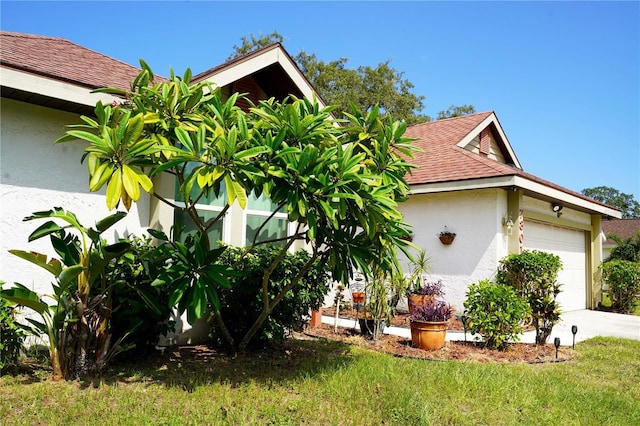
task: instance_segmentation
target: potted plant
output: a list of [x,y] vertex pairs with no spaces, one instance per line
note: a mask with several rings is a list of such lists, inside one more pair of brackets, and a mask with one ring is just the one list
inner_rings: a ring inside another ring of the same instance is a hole
[[448,230],[447,229],[445,225],[445,230],[441,232],[440,231],[439,238],[443,245],[451,245],[454,240],[457,234]]
[[445,342],[447,327],[447,323],[452,317],[454,313],[454,308],[450,305],[443,301],[436,301],[435,303],[415,306],[410,317],[410,323],[412,342],[415,347],[427,350],[437,350],[443,347]]
[[422,286],[418,284],[418,281],[414,282],[411,292],[408,296],[408,304],[409,314],[413,313],[414,307],[417,306],[427,305],[435,303],[437,298],[444,296],[443,284],[441,280],[434,282],[427,282],[423,280]]
[[393,293],[393,283],[389,276],[378,269],[373,273],[373,277],[367,283],[365,287],[366,296],[359,320],[360,329],[362,334],[371,336],[375,340],[381,336],[386,325],[390,323],[394,313],[392,303]]

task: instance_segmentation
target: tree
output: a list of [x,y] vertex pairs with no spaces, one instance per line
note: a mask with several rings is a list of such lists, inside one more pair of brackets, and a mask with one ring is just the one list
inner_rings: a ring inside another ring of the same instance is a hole
[[[354,108],[338,126],[332,116],[334,107],[321,108],[315,100],[291,98],[278,102],[273,99],[262,101],[247,113],[235,105],[240,95],[235,93],[226,99],[208,82],[192,84],[189,69],[181,78],[172,74],[168,82],[154,83],[152,70],[141,60],[142,71],[132,83],[131,90],[105,89],[101,91],[125,96],[126,102],[115,106],[98,103],[95,108],[95,119],[83,117],[84,125],[74,126],[57,143],[80,139],[89,142],[86,154],[90,177],[90,190],[96,191],[106,185],[106,204],[112,210],[122,203],[127,210],[140,197],[141,189],[174,208],[187,213],[198,230],[188,245],[171,239],[161,232],[150,230],[173,257],[155,283],[171,286],[170,300],[193,322],[211,308],[219,329],[233,351],[243,351],[288,291],[292,291],[317,260],[321,262],[334,280],[347,283],[356,268],[369,277],[372,265],[387,271],[400,271],[396,249],[406,250],[410,227],[403,220],[396,206],[408,197],[409,189],[405,176],[413,166],[406,161],[415,149],[404,136],[406,123],[381,116],[375,105],[365,114]],[[281,242],[280,252],[262,274],[262,312],[239,342],[231,336],[222,316],[217,288],[230,286],[228,277],[234,270],[221,264],[220,258],[226,247],[213,248],[206,232],[220,220],[234,203],[245,209],[250,193],[269,198],[277,207],[258,229],[265,227],[281,209],[295,225],[295,232],[283,238],[253,242],[244,249],[247,256],[260,244]],[[287,284],[274,294],[269,292],[273,272],[296,241],[306,241],[312,254],[301,268],[291,271]],[[164,174],[177,180],[184,205],[178,205],[154,192],[152,177]],[[218,216],[206,220],[198,215],[196,204],[203,196],[214,196],[225,201],[225,206]]]
[[451,105],[447,110],[439,111],[437,118],[438,120],[443,119],[451,118],[476,113],[475,107],[472,105],[466,105],[458,106]]
[[640,203],[634,199],[632,194],[623,193],[614,188],[606,186],[600,186],[581,190],[583,194],[603,203],[607,204],[616,208],[622,212],[622,218],[626,219],[635,218],[640,218]]
[[241,37],[241,44],[233,46],[234,53],[225,59],[228,61],[236,57],[244,55],[260,48],[268,46],[275,43],[283,43],[283,36],[275,31],[270,34],[257,38],[251,33],[248,39],[246,36]]
[[[369,111],[377,104],[381,112],[390,115],[399,120],[404,120],[409,124],[430,121],[430,117],[420,113],[424,107],[424,96],[418,96],[411,92],[414,86],[409,80],[403,78],[404,73],[398,71],[390,66],[390,61],[382,62],[375,67],[363,66],[353,69],[347,67],[348,58],[343,58],[327,62],[320,60],[315,55],[301,51],[293,58],[303,73],[326,103],[337,106],[335,114],[340,117],[350,111],[350,101],[354,104],[358,110]],[[235,45],[233,54],[227,59],[234,58],[277,42],[282,42],[283,38],[279,33],[275,32],[268,35],[257,38],[253,35],[241,38],[242,42],[240,46]]]

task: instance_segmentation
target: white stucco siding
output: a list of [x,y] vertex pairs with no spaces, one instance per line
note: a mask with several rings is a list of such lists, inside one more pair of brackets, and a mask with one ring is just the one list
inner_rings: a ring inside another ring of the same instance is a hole
[[[490,279],[494,277],[499,259],[507,255],[507,239],[503,234],[502,219],[506,214],[506,196],[504,190],[494,189],[464,191],[435,194],[412,195],[407,202],[400,204],[400,209],[405,216],[405,221],[413,226],[414,243],[425,250],[429,256],[432,271],[429,279],[435,280],[442,279],[446,290],[446,300],[462,311],[467,289],[469,285],[482,279]],[[445,227],[458,235],[450,246],[443,245],[437,237]],[[403,267],[408,268],[408,260],[402,259]]]
[[[85,164],[80,163],[85,144],[76,141],[54,146],[54,141],[64,133],[66,124],[76,123],[80,120],[76,115],[2,98],[1,108],[0,155],[0,279],[10,283],[16,281],[42,292],[50,292],[51,275],[32,264],[8,253],[8,249],[34,250],[50,255],[55,254],[47,237],[31,243],[27,240],[30,233],[45,221],[24,222],[23,218],[37,211],[49,210],[54,207],[61,207],[76,214],[83,225],[91,226],[98,220],[110,214],[105,204],[104,191],[92,194],[88,189],[88,173]],[[148,225],[149,209],[149,196],[143,195],[137,204],[133,206],[127,217],[102,236],[111,241],[130,232],[140,236]]]

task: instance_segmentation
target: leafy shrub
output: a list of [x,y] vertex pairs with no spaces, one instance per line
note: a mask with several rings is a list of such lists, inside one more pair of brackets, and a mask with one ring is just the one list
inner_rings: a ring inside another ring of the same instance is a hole
[[[16,365],[26,334],[24,327],[17,322],[15,318],[15,310],[6,300],[0,297],[0,375],[8,367]],[[1,281],[0,286],[4,283]]]
[[525,299],[518,295],[517,291],[508,285],[495,284],[486,279],[474,284],[470,285],[464,303],[465,312],[468,318],[469,329],[472,333],[481,335],[487,347],[493,349],[504,349],[509,341],[515,341],[519,339],[519,334],[523,332],[523,323],[530,314],[530,309]]
[[609,286],[608,294],[612,304],[612,309],[614,312],[627,313],[632,313],[635,309],[640,298],[640,263],[623,260],[615,260],[602,264],[601,269],[603,282]]
[[[236,339],[242,339],[261,313],[264,301],[262,290],[262,280],[265,269],[271,265],[282,248],[275,245],[265,245],[254,249],[251,253],[242,257],[244,249],[228,247],[220,258],[221,264],[234,269],[238,276],[230,278],[231,289],[219,288],[221,311],[230,334]],[[327,270],[317,261],[299,283],[289,291],[275,308],[251,343],[253,349],[263,346],[269,342],[282,342],[292,330],[302,329],[308,320],[309,310],[316,310],[322,305],[325,295],[330,291]],[[281,291],[311,257],[307,252],[302,250],[295,253],[288,253],[277,265],[271,277],[267,296],[269,301]],[[217,326],[214,322],[213,335],[214,341],[219,344],[225,343],[219,334]]]
[[509,285],[518,291],[521,296],[525,297],[531,309],[531,319],[536,331],[536,344],[541,345],[545,344],[551,333],[553,326],[560,321],[560,308],[556,298],[560,291],[560,285],[557,281],[557,277],[562,265],[560,258],[552,254],[535,250],[526,250],[519,254],[510,255],[500,261],[496,278],[497,284]]
[[624,240],[613,234],[608,235],[608,237],[614,240],[617,245],[612,248],[609,258],[605,261],[622,260],[636,262],[640,262],[640,231],[636,231],[635,238],[630,237]]
[[156,344],[159,336],[173,330],[174,322],[169,321],[171,311],[167,286],[153,286],[152,283],[165,262],[165,256],[151,242],[150,238],[142,238],[134,236],[130,236],[120,241],[126,241],[130,246],[130,250],[119,258],[112,261],[106,268],[106,279],[113,287],[111,298],[112,313],[111,318],[111,331],[114,339],[124,338],[125,343],[134,345],[140,350]]

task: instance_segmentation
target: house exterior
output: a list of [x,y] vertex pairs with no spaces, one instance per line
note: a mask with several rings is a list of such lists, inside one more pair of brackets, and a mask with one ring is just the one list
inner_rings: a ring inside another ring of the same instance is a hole
[[[461,310],[469,284],[494,276],[500,260],[509,254],[528,249],[544,250],[560,256],[564,266],[558,281],[563,284],[559,300],[564,311],[592,308],[601,300],[601,288],[593,276],[602,260],[602,218],[620,218],[620,211],[580,194],[525,172],[506,136],[495,113],[491,111],[410,126],[406,132],[424,151],[412,161],[419,166],[408,179],[412,189],[410,199],[401,206],[406,221],[414,226],[414,244],[426,250],[431,259],[432,279],[441,279],[444,283],[448,300]],[[457,234],[452,245],[443,245],[437,237],[444,229]]]
[[[602,293],[592,277],[601,260],[601,219],[621,217],[617,210],[577,193],[524,172],[494,112],[487,112],[412,126],[406,131],[426,151],[413,161],[421,167],[408,177],[413,195],[400,208],[414,229],[414,243],[426,249],[431,258],[433,278],[444,280],[449,301],[461,308],[468,285],[481,279],[492,277],[501,258],[524,249],[537,248],[559,254],[566,266],[559,280],[566,284],[560,297],[565,310],[593,307]],[[32,250],[55,255],[46,239],[28,243],[28,236],[39,224],[21,221],[31,213],[59,206],[76,213],[82,223],[88,225],[109,214],[102,192],[89,192],[87,166],[80,163],[85,144],[81,142],[52,145],[69,124],[80,123],[80,114],[91,115],[97,101],[112,103],[119,100],[111,95],[91,93],[94,89],[102,87],[128,88],[139,69],[63,39],[0,31],[1,130],[0,138],[0,279],[9,282],[18,281],[40,292],[50,291],[51,277],[47,272],[8,253],[9,249]],[[211,81],[221,88],[221,93],[247,92],[252,101],[272,97],[282,100],[290,94],[300,97],[314,97],[314,90],[282,46],[274,44],[194,76],[193,81]],[[171,209],[144,193],[124,219],[104,236],[112,241],[128,233],[143,235],[149,226],[167,231],[182,219]],[[271,206],[265,200],[253,199],[245,210],[233,205],[218,230],[216,238],[233,245],[244,245],[250,236],[252,217],[270,213]],[[169,200],[175,200],[175,183],[168,178],[156,178],[153,189]],[[441,244],[437,235],[446,228],[458,235],[448,247]],[[215,201],[200,206],[204,214],[216,213],[222,208]],[[281,232],[287,232],[287,217],[280,217]],[[562,210],[553,211],[554,204]]]
[[633,238],[635,239],[637,232],[640,232],[640,219],[636,218],[637,219],[623,219],[605,220],[602,224],[603,233],[606,239],[603,243],[602,258],[604,261],[610,256],[612,248],[614,248],[618,244],[608,236],[612,234],[624,241],[629,238]]
[[[53,141],[64,135],[67,125],[81,123],[80,115],[92,115],[96,102],[110,103],[121,100],[111,95],[91,93],[94,89],[104,87],[129,88],[139,69],[60,38],[5,32],[0,32],[1,129],[0,136],[0,279],[8,283],[19,282],[41,293],[50,293],[52,278],[48,272],[10,254],[9,249],[30,250],[55,255],[47,238],[28,243],[28,237],[41,223],[23,222],[23,218],[37,211],[45,211],[58,206],[75,213],[82,224],[89,226],[109,214],[104,197],[105,189],[95,193],[89,191],[89,177],[86,164],[80,162],[86,143],[79,141],[54,146]],[[193,77],[194,82],[209,80],[219,87],[223,95],[244,91],[253,102],[273,97],[281,101],[288,95],[311,98],[314,94],[311,86],[282,46],[274,44],[201,73]],[[127,217],[102,236],[112,241],[127,234],[144,235],[149,225],[168,232],[173,224],[182,220],[169,208],[144,192],[139,201],[133,205]],[[218,231],[218,239],[233,245],[244,245],[251,231],[252,217],[271,213],[269,203],[251,196],[247,211],[233,205]],[[169,200],[175,200],[175,183],[165,178],[156,178],[153,189]],[[203,212],[219,211],[220,207],[214,202],[200,206]],[[286,216],[277,222],[287,232]],[[249,103],[241,101],[239,105],[247,109]],[[156,80],[165,79],[156,75]]]

